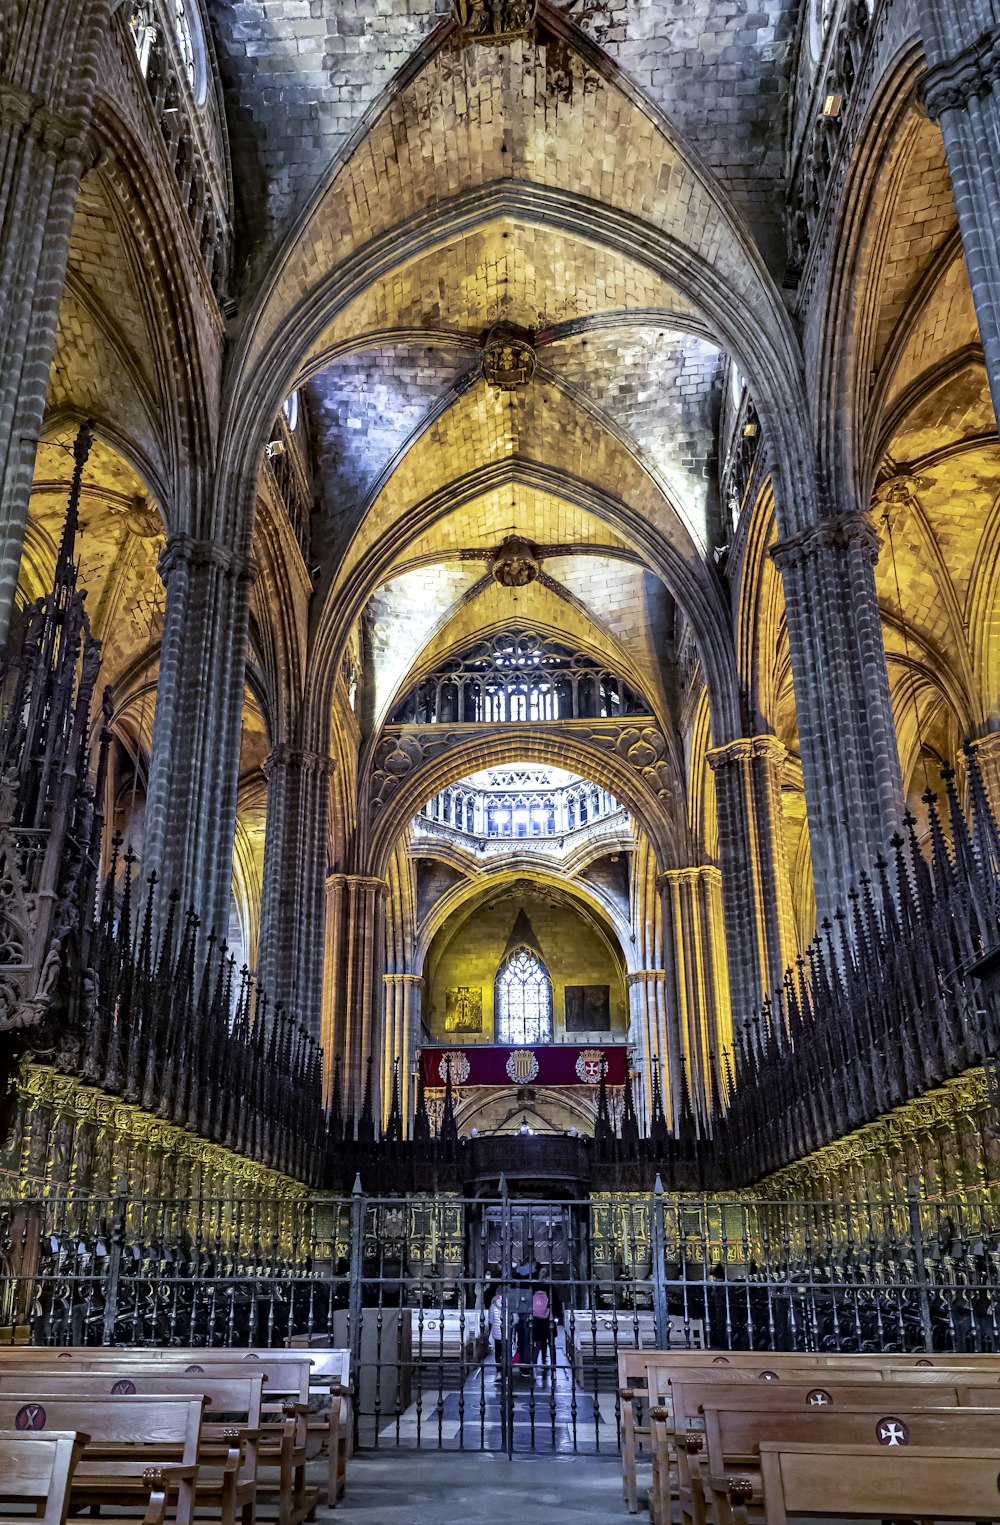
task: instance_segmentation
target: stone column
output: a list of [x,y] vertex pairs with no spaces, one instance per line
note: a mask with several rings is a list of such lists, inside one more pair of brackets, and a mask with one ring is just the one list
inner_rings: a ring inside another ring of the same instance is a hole
[[159,562],[166,595],[147,799],[144,870],[156,869],[163,891],[179,890],[182,907],[194,906],[206,931],[215,928],[221,935],[228,926],[249,614],[249,593],[255,570],[252,562],[213,542],[198,542],[185,535],[172,538]]
[[[670,1024],[675,1030],[679,1061],[683,1061],[693,1108],[700,1117],[707,1116],[710,1109],[710,1055],[720,1064],[723,1051],[732,1048],[732,1020],[723,925],[721,874],[715,866],[694,866],[666,871],[658,880],[663,900],[663,924],[666,976],[666,999],[673,1007]],[[671,1072],[672,1105],[675,1117],[681,1102],[681,1062]]]
[[767,734],[734,741],[707,754],[715,779],[728,969],[732,1003],[737,1022],[752,1018],[766,995],[780,986],[785,968],[795,956],[795,931],[782,817],[781,782],[786,750],[779,740]]
[[847,903],[847,893],[862,872],[873,873],[875,860],[900,824],[904,797],[874,575],[879,542],[866,514],[853,513],[821,523],[776,544],[771,554],[782,573],[819,922]]
[[44,412],[75,206],[82,174],[95,158],[89,130],[97,73],[97,43],[108,24],[109,0],[87,5],[52,5],[49,0],[30,0],[12,8],[9,1],[0,10],[0,374],[0,639],[5,635],[17,581],[37,446]]
[[670,1118],[671,1071],[671,1050],[676,1048],[668,1033],[666,989],[666,971],[661,969],[644,969],[630,972],[626,980],[629,997],[629,1041],[635,1056],[634,1063],[642,1078],[642,1095],[635,1098],[641,1120],[647,1129],[652,1114],[653,1072],[658,1068],[661,1093],[668,1122]]
[[[382,878],[334,873],[326,880],[326,914],[321,1039],[325,1057],[325,1102],[332,1101],[333,1064],[339,1058],[343,1106],[359,1114],[363,1098],[368,1056],[373,1057],[373,1086],[378,1087],[382,1046],[382,1009],[385,956],[385,896],[387,885]],[[379,1098],[373,1096],[373,1113],[378,1116]]]
[[324,922],[329,783],[334,765],[329,758],[315,752],[281,743],[273,750],[264,767],[268,784],[258,977],[271,1002],[282,1002],[318,1040],[320,1034],[324,954],[323,931]]
[[1000,418],[1000,249],[997,237],[996,214],[1000,201],[1000,159],[996,148],[1000,139],[1000,27],[994,0],[917,0],[916,10],[925,45],[928,69],[921,83],[921,96],[928,112],[940,125],[995,410]]
[[383,976],[385,1011],[381,1074],[382,1114],[383,1127],[387,1121],[391,1102],[394,1061],[399,1060],[400,1100],[404,1137],[411,1137],[414,1102],[412,1076],[420,1036],[422,999],[424,982],[421,976],[410,973],[387,973]]
[[971,741],[971,745],[977,760],[992,811],[996,819],[1000,822],[1000,731],[993,731]]

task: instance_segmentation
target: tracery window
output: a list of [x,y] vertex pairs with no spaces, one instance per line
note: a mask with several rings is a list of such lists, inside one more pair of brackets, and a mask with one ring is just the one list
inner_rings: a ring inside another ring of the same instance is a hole
[[618,674],[603,668],[590,657],[525,627],[498,633],[451,660],[425,679],[393,708],[392,723],[450,724],[457,723],[519,723],[575,718],[610,718],[648,712],[648,705]]
[[184,71],[197,101],[201,105],[205,94],[205,72],[204,49],[200,20],[196,10],[197,0],[172,0],[174,17],[174,29]]
[[496,1033],[498,1043],[508,1045],[550,1043],[553,1037],[552,991],[550,978],[542,961],[530,948],[522,946],[509,953],[499,968],[495,983]]

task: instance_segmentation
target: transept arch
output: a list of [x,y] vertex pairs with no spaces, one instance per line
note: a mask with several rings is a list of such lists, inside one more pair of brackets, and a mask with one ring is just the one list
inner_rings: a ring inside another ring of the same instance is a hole
[[[423,803],[449,785],[478,770],[519,762],[549,763],[593,781],[623,803],[649,836],[661,866],[672,865],[682,850],[666,790],[658,771],[666,754],[666,743],[653,726],[630,726],[627,722],[564,724],[550,734],[533,725],[509,724],[498,727],[408,727],[400,737],[384,735],[359,788],[360,808],[368,817],[359,821],[356,870],[383,878],[395,847]],[[445,736],[421,737],[421,731],[447,731]]]

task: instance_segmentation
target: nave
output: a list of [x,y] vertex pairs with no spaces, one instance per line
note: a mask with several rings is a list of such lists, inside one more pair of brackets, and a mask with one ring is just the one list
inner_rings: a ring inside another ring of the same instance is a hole
[[297,1525],[337,1511],[370,1519],[648,1517],[651,1525],[781,1525],[794,1520],[1000,1517],[993,1397],[1000,1384],[1000,382],[1000,19],[991,0],[0,0],[0,1516],[164,1525]]

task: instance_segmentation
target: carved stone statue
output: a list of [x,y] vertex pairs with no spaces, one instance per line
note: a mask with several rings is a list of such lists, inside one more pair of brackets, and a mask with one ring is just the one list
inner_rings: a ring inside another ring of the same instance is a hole
[[540,562],[537,549],[534,544],[520,536],[512,535],[505,538],[489,559],[490,571],[497,582],[508,588],[518,588],[526,586],[539,576]]
[[534,373],[536,361],[531,332],[512,323],[500,322],[490,329],[483,343],[482,374],[489,385],[502,390],[513,390],[527,385]]
[[454,14],[465,40],[496,45],[518,38],[530,36],[534,26],[536,11],[536,0],[453,0]]

